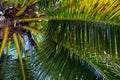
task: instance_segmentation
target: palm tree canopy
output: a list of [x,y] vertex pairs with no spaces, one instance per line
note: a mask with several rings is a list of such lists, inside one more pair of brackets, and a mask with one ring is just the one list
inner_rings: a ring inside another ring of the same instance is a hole
[[[35,21],[28,23],[29,27],[24,26],[24,28],[31,30],[33,39],[37,43],[38,47],[29,51],[30,55],[30,56],[23,58],[22,57],[26,78],[26,79],[31,80],[31,79],[42,80],[50,80],[48,79],[57,80],[108,80],[106,79],[115,80],[119,80],[120,78],[120,36],[119,38],[120,32],[120,1],[118,0],[64,0],[35,0],[38,1],[35,5],[36,7],[36,12],[39,13],[36,17],[41,17],[42,22]],[[20,80],[24,78],[23,74],[20,67],[21,63],[17,60],[13,60],[6,63],[6,67],[3,66],[5,65],[0,65],[0,71],[2,72],[0,75],[2,80],[3,79],[16,79]],[[40,34],[34,33],[34,31],[37,32],[37,30]],[[20,0],[18,0],[19,2],[20,3],[24,3]],[[41,37],[41,31],[42,33],[42,39]],[[14,39],[16,39],[16,36],[14,36]],[[37,26],[37,28],[35,27],[33,26]],[[24,52],[23,49],[22,52]],[[22,0],[25,1],[27,0]]]

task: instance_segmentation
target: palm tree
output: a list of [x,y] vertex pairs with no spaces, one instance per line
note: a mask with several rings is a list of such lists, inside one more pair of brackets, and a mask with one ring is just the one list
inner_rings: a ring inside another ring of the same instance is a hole
[[[4,32],[3,39],[1,45],[0,52],[0,56],[5,60],[0,65],[0,80],[119,80],[120,78],[120,36],[119,38],[120,32],[120,23],[119,25],[120,17],[120,0],[22,0],[17,0],[13,1],[11,0],[7,0],[2,2],[5,7],[5,14],[2,16],[0,16],[2,22],[3,16],[11,16],[6,18],[6,24],[1,24],[5,26],[0,26],[1,30],[0,34]],[[18,58],[11,58],[11,60],[7,60],[9,56],[8,52],[14,55],[18,52]],[[6,4],[14,6],[14,8],[7,8]],[[26,45],[32,46],[29,49]],[[12,18],[13,22],[9,23]],[[7,56],[4,57],[3,52]],[[16,13],[12,14],[13,10]],[[32,15],[32,12],[37,13]],[[29,40],[29,45],[27,40],[25,39]],[[2,6],[1,9],[2,11]],[[4,48],[4,52],[3,51]]]

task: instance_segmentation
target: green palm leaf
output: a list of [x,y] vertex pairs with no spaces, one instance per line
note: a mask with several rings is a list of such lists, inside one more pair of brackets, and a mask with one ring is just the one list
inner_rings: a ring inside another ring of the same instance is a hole
[[89,21],[87,20],[93,21],[97,21],[110,22],[114,23],[114,22],[119,24],[120,18],[119,20],[120,13],[119,15],[120,9],[119,11],[120,7],[119,2],[118,0],[71,0],[67,1],[61,0],[60,1],[61,4],[59,4],[60,6],[57,11],[59,11],[55,14],[54,14],[55,12],[54,13],[52,12],[53,13],[52,17],[61,18],[65,18],[80,19],[85,20]]
[[[25,59],[27,62],[26,67],[28,67],[27,71],[31,70],[30,71],[30,75],[31,74],[34,76],[30,76],[29,75],[30,79],[34,79],[35,80],[35,79],[39,80],[44,79],[42,80],[47,79],[47,80],[50,79],[61,79],[59,80],[64,79],[68,79],[72,80],[77,79],[81,79],[83,80],[90,79],[90,80],[98,78],[96,79],[100,80],[105,78],[106,77],[102,74],[104,73],[99,72],[99,70],[94,66],[90,64],[92,63],[89,63],[81,59],[81,60],[78,58],[72,59],[70,58],[68,53],[70,52],[65,48],[62,48],[61,52],[57,55],[55,54],[56,50],[55,46],[56,47],[57,46],[56,43],[53,42],[52,44],[47,46],[43,46],[44,48],[42,49],[38,49],[42,52],[36,54],[32,53],[34,54],[30,57]],[[27,74],[29,74],[28,72]],[[26,77],[28,77],[27,75]]]
[[[103,59],[112,57],[111,58],[111,61],[116,62],[113,60],[115,60],[119,62],[120,55],[119,50],[119,25],[110,24],[97,22],[92,22],[77,20],[78,21],[68,20],[69,21],[63,20],[51,20],[53,21],[49,21],[48,26],[47,35],[49,39],[55,41],[59,43],[58,48],[58,50],[62,49],[60,47],[64,46],[70,50],[71,50],[71,53],[75,54],[84,58],[84,57],[94,55],[99,56],[104,56]],[[71,55],[72,57],[72,54]]]

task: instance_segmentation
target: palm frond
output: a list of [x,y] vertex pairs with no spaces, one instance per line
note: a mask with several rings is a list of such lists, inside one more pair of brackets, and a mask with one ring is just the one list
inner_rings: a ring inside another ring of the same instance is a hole
[[[48,22],[48,26],[46,34],[47,39],[46,41],[47,45],[52,45],[50,44],[53,40],[54,41],[57,43],[56,49],[56,53],[54,54],[58,55],[61,51],[63,46],[69,50],[71,51],[68,53],[71,57],[72,59],[76,57],[76,58],[79,57],[80,59],[84,59],[89,61],[93,63],[95,65],[99,67],[99,64],[104,64],[103,66],[109,67],[112,72],[113,70],[113,74],[115,74],[115,72],[120,71],[120,69],[113,69],[109,66],[114,67],[114,64],[120,65],[120,60],[119,43],[119,32],[120,30],[119,25],[111,24],[112,23],[95,22],[94,20],[94,22],[78,20],[52,20]],[[104,72],[103,68],[100,69]],[[106,70],[109,68],[104,68]],[[110,72],[108,71],[107,71],[108,73]],[[105,74],[107,74],[106,71]],[[48,52],[50,53],[49,50]],[[120,76],[119,74],[118,76]],[[117,76],[117,73],[116,74]],[[115,79],[115,76],[114,77]]]
[[86,80],[93,80],[97,79],[100,80],[104,80],[106,78],[104,74],[99,71],[101,70],[99,70],[94,66],[82,59],[76,58],[72,58],[72,60],[69,54],[70,53],[68,49],[63,47],[62,49],[57,55],[55,54],[57,50],[56,51],[57,44],[53,42],[53,44],[51,41],[51,45],[42,46],[42,48],[38,51],[42,51],[37,53],[38,54],[33,54],[32,58],[31,56],[30,58],[30,62],[28,62],[28,66],[29,64],[30,66],[31,67],[34,74],[34,79],[40,80],[41,79],[53,79],[51,80],[55,79],[56,80],[58,79],[69,80],[67,79],[72,80],[81,80],[79,79]]
[[12,79],[16,79],[21,80],[22,79],[22,75],[20,67],[20,64],[18,64],[18,60],[14,61],[11,61],[6,63],[6,66],[2,66],[4,65],[0,64],[0,70],[1,71],[0,75],[0,79],[3,79],[1,80],[6,79],[7,80]]
[[[15,60],[8,61],[5,66],[2,64],[0,64],[0,80],[9,80],[10,79],[15,80],[13,79],[18,80],[22,80],[23,78],[22,71],[21,70],[20,63],[18,59],[13,59]],[[26,65],[25,61],[27,60],[27,57],[26,60],[24,58],[23,63],[25,67],[24,67],[26,75],[26,80],[30,80],[33,79],[32,69],[28,66],[30,65]]]
[[[119,44],[119,25],[109,24],[100,22],[96,22],[80,21],[79,20],[77,21],[67,20],[69,21],[63,20],[52,20],[48,22],[49,26],[48,28],[47,35],[49,39],[54,41],[59,42],[58,50],[60,50],[60,46],[64,46],[69,49],[70,49],[72,53],[74,53],[79,56],[83,57],[83,58],[89,55],[89,57],[94,54],[94,55],[99,56],[99,55],[104,57],[102,57],[106,62],[108,57],[110,62],[111,61],[115,62],[115,60],[119,62],[118,60],[120,59]],[[89,54],[85,52],[90,52]]]
[[103,21],[110,22],[114,22],[119,24],[120,18],[119,20],[120,13],[119,15],[120,9],[120,5],[119,0],[68,0],[70,1],[59,0],[60,3],[59,6],[60,4],[59,8],[58,8],[54,11],[55,10],[51,10],[51,13],[48,13],[49,16],[57,18],[62,18],[66,19],[64,18],[81,19],[85,20],[98,21]]
[[[26,57],[23,61],[25,68],[26,76],[27,74],[26,79],[39,79],[37,80],[46,79],[65,79],[76,80],[80,79],[85,80],[106,80],[106,76],[92,64],[85,61],[86,60],[80,59],[75,57],[71,59],[68,49],[64,48],[63,47],[60,53],[56,55],[56,43],[51,43],[51,45],[41,47],[43,48],[39,50],[42,52],[38,52],[36,55],[36,51],[33,53],[31,57]],[[22,75],[19,62],[18,60],[13,60],[15,61],[11,61],[7,62],[6,68],[5,66],[4,68],[6,69],[0,69],[3,73],[0,76],[2,76],[1,79],[15,79],[19,80],[23,79],[22,76]],[[107,78],[113,80],[118,80],[120,77],[115,74],[111,69],[106,67],[103,63],[99,63],[99,67],[104,69],[101,70],[106,70],[106,73],[111,72],[107,76],[111,78]],[[1,68],[3,68],[1,64],[0,67]]]

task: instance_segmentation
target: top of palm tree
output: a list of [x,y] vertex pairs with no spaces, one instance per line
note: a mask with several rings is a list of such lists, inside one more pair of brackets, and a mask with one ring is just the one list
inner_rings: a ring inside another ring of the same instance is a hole
[[[21,10],[20,10],[14,15],[18,17],[22,15],[27,8],[32,8],[28,6],[30,6],[35,3],[36,8],[36,14],[35,18],[33,17],[28,16],[28,18],[26,18],[20,17],[19,23],[22,23],[28,22],[26,27],[23,23],[22,28],[28,30],[28,37],[33,38],[30,42],[36,43],[38,49],[34,48],[32,56],[23,58],[21,56],[21,52],[27,53],[24,49],[24,43],[22,38],[18,35],[16,33],[12,35],[15,41],[11,44],[15,44],[17,49],[16,49],[18,53],[20,64],[16,61],[17,62],[15,66],[14,66],[14,62],[11,66],[9,66],[9,62],[7,63],[10,68],[17,69],[12,67],[21,65],[21,73],[19,73],[20,69],[16,70],[18,73],[13,72],[8,78],[4,76],[10,72],[9,68],[1,68],[4,69],[2,70],[7,69],[6,71],[2,73],[3,77],[4,79],[4,77],[8,79],[12,77],[19,77],[22,73],[23,78],[20,77],[20,79],[24,79],[31,78],[31,73],[32,74],[34,74],[33,79],[68,79],[81,79],[86,80],[88,75],[89,75],[89,79],[110,79],[119,79],[120,77],[120,72],[119,74],[120,66],[120,36],[119,38],[120,32],[120,1],[118,0],[39,0],[22,0],[24,1],[19,0],[15,0],[15,2],[12,1],[14,7],[17,8],[17,6],[21,5]],[[4,36],[0,54],[2,54],[2,51],[4,48],[5,43],[8,30],[8,28],[6,28],[4,34]],[[43,27],[44,34],[43,35],[44,38],[42,43],[40,43],[40,36],[42,35],[42,31],[41,33],[39,27],[35,27],[39,25]],[[7,46],[7,50],[6,53],[8,53],[10,46],[10,41]],[[41,20],[46,20],[42,24]],[[36,25],[37,23],[36,22],[40,23],[41,21],[41,24]],[[17,23],[17,19],[13,22]],[[30,72],[30,73],[26,72],[26,70]],[[23,49],[21,50],[20,45]],[[26,76],[26,75],[30,75],[30,76]],[[6,0],[9,1],[10,3],[10,0]],[[106,75],[102,74],[105,73]],[[32,26],[30,25],[33,24]],[[21,45],[18,44],[20,43]]]

